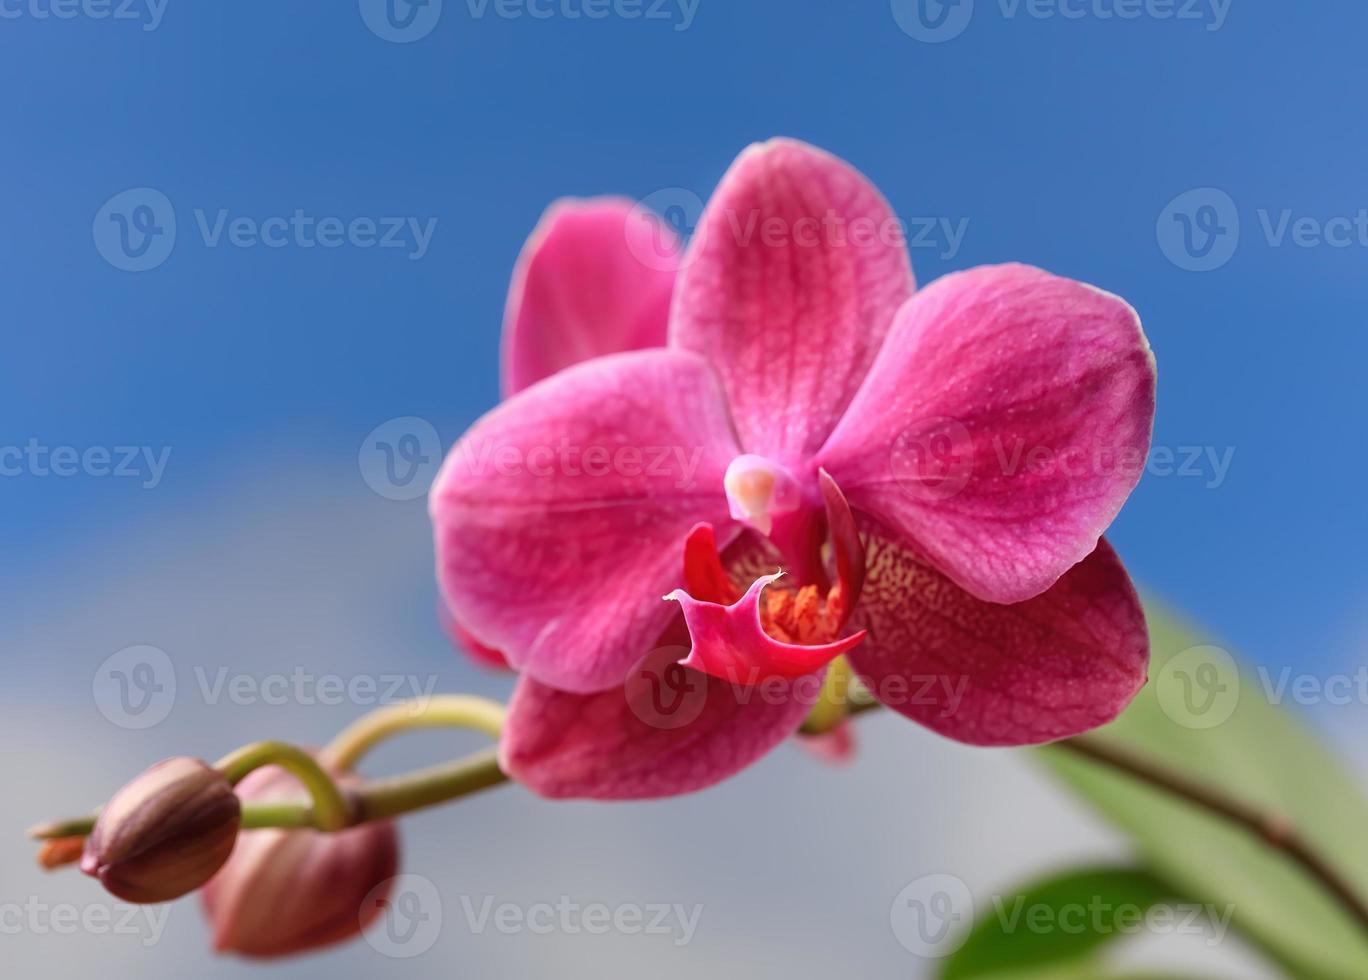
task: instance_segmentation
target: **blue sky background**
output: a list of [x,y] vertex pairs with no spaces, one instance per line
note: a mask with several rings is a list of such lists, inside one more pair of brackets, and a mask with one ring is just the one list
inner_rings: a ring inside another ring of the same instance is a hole
[[[1355,218],[1368,204],[1362,46],[1368,11],[1358,0],[1324,0],[1304,9],[1249,0],[1191,6],[1201,18],[1103,17],[1113,0],[1067,3],[1084,17],[1036,16],[1004,0],[979,0],[960,36],[930,44],[899,28],[911,3],[701,0],[688,27],[678,4],[664,5],[671,19],[573,18],[557,0],[548,19],[448,0],[427,37],[404,44],[378,38],[351,0],[209,4],[169,0],[155,29],[145,1],[130,5],[140,20],[46,17],[50,0],[0,2],[0,185],[0,284],[8,362],[0,392],[0,445],[172,447],[163,480],[18,475],[0,479],[10,690],[31,701],[88,700],[91,668],[132,641],[172,645],[231,623],[256,623],[236,640],[244,646],[296,643],[328,663],[313,626],[375,603],[376,631],[446,673],[443,688],[481,684],[447,652],[435,624],[423,503],[372,495],[357,468],[366,433],[395,416],[429,419],[447,446],[497,398],[497,338],[508,276],[519,248],[544,207],[557,196],[687,189],[703,198],[746,143],[782,133],[827,147],[869,174],[903,217],[968,221],[961,249],[914,248],[919,280],[984,262],[1022,260],[1116,291],[1139,308],[1160,363],[1157,445],[1235,450],[1228,473],[1145,477],[1111,534],[1138,580],[1258,662],[1317,670],[1361,663],[1368,647],[1364,428],[1368,238],[1340,247],[1266,235],[1262,220]],[[437,219],[429,250],[415,262],[401,249],[208,246],[194,211],[262,219],[281,215]],[[176,246],[158,268],[132,274],[105,261],[91,230],[112,195],[144,186],[166,195],[178,219]],[[1213,271],[1190,272],[1174,250],[1170,202],[1193,188],[1216,188],[1190,201],[1193,221],[1215,213],[1229,260]],[[344,603],[319,600],[296,619],[270,600],[345,566],[355,569]],[[165,748],[166,732],[129,747],[135,759]],[[370,640],[346,652],[355,665],[377,655]],[[43,640],[74,618],[84,619],[81,634]]]
[[[1368,10],[1349,0],[1297,11],[1234,0],[1218,30],[1207,5],[1200,20],[1038,18],[982,0],[961,37],[928,45],[901,31],[887,3],[701,3],[688,30],[676,5],[669,20],[534,18],[448,0],[429,36],[408,45],[379,40],[350,3],[167,4],[154,31],[139,21],[38,18],[25,0],[20,17],[0,21],[3,224],[0,248],[9,366],[0,401],[6,443],[172,446],[166,478],[150,493],[125,480],[12,478],[2,484],[8,574],[28,579],[79,551],[92,530],[158,514],[173,500],[210,491],[235,453],[268,472],[279,460],[252,450],[289,432],[289,452],[345,464],[370,428],[400,414],[430,418],[448,445],[496,396],[496,342],[506,280],[519,246],[545,204],[560,194],[709,189],[745,143],[779,133],[805,138],[848,158],[877,181],[902,216],[969,220],[962,250],[913,249],[920,280],[984,261],[1023,260],[1118,291],[1140,309],[1160,361],[1159,445],[1235,447],[1227,479],[1147,477],[1113,533],[1137,577],[1258,659],[1317,658],[1358,635],[1368,576],[1358,546],[1365,534],[1363,281],[1368,248],[1269,246],[1257,210],[1327,219],[1367,207],[1361,101],[1368,69],[1357,55]],[[437,218],[430,250],[417,262],[399,250],[206,247],[194,224],[194,209],[262,219],[274,215]],[[113,193],[144,185],[164,192],[180,218],[177,246],[163,266],[137,275],[112,268],[92,246],[92,218]],[[1241,245],[1225,267],[1201,274],[1176,268],[1157,247],[1156,219],[1176,194],[1207,185],[1227,191],[1241,212]]]

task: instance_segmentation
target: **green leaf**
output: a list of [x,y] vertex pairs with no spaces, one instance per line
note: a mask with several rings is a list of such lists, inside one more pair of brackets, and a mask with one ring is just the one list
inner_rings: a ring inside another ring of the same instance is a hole
[[[1331,860],[1358,892],[1368,897],[1368,804],[1342,763],[1291,714],[1271,704],[1259,679],[1165,615],[1150,610],[1152,657],[1150,683],[1118,721],[1090,737],[1122,746],[1290,820],[1302,838]],[[1057,747],[1037,750],[1061,778],[1107,818],[1131,836],[1146,862],[1161,878],[1195,899],[1233,909],[1232,925],[1263,948],[1300,980],[1340,980],[1368,977],[1368,938],[1355,919],[1300,867],[1252,835],[1184,801]]]
[[1127,935],[1127,924],[1116,917],[1119,909],[1138,918],[1156,905],[1176,900],[1173,891],[1147,871],[1123,868],[1099,868],[1068,872],[1031,885],[1010,899],[998,897],[980,914],[963,946],[942,965],[941,980],[988,980],[992,978],[1053,978],[1097,977],[1096,957],[1106,945]]

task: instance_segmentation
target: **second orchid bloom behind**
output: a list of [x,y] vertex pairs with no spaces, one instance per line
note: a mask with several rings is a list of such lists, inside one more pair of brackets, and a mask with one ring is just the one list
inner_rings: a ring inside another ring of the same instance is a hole
[[[1139,601],[1120,560],[1101,536],[1134,487],[1150,443],[1155,397],[1155,363],[1134,310],[1112,294],[1023,265],[982,267],[946,276],[917,292],[898,220],[873,185],[844,162],[798,141],[778,140],[748,148],[728,171],[675,262],[643,261],[641,241],[670,240],[662,221],[620,199],[562,202],[549,211],[518,262],[505,329],[504,401],[454,445],[431,494],[440,583],[457,631],[484,650],[499,652],[521,673],[501,747],[504,770],[535,791],[551,797],[644,798],[691,792],[730,777],[795,732],[810,709],[829,663],[842,655],[878,701],[950,738],[978,745],[1036,744],[1079,734],[1114,719],[1145,682],[1149,643]],[[672,672],[671,694],[686,710],[663,711],[649,672]]]

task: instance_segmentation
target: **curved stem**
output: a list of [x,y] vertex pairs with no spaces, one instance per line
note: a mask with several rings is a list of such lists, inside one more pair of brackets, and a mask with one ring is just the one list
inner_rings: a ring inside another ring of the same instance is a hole
[[[292,829],[317,828],[314,807],[307,802],[248,802],[243,804],[241,826],[243,830],[275,828]],[[26,832],[31,839],[43,841],[67,839],[83,839],[91,833],[98,817],[98,812],[87,816],[36,826]]]
[[818,698],[800,727],[800,734],[812,736],[826,734],[837,728],[850,715],[852,706],[851,691],[854,674],[847,658],[842,655],[835,658],[829,666]]
[[1213,789],[1180,773],[1168,769],[1132,751],[1108,744],[1097,736],[1079,736],[1055,743],[1051,746],[1106,766],[1201,808],[1242,828],[1296,863],[1334,897],[1368,933],[1368,905],[1326,857],[1317,852],[1298,835],[1289,820]]
[[343,731],[323,750],[322,757],[327,765],[336,771],[345,772],[351,770],[365,754],[381,742],[399,733],[422,728],[469,728],[498,739],[502,731],[507,709],[502,704],[485,698],[466,695],[445,695],[430,698],[423,702],[400,703],[382,708],[363,717]]
[[365,821],[389,818],[447,802],[507,782],[510,778],[499,768],[496,749],[488,749],[456,762],[442,764],[407,775],[367,783],[358,793],[358,821]]
[[[370,820],[386,819],[450,801],[509,781],[499,767],[496,750],[490,749],[463,759],[390,779],[367,782],[355,795],[355,806],[350,809],[327,772],[304,751],[284,743],[264,742],[243,748],[222,760],[218,767],[233,784],[258,767],[276,763],[299,777],[312,794],[313,803],[248,803],[243,806],[244,829],[272,827],[335,830]],[[1095,736],[1079,736],[1051,746],[1105,766],[1201,808],[1253,834],[1297,864],[1318,883],[1368,932],[1368,905],[1330,860],[1301,838],[1286,819],[1214,789],[1135,752],[1112,745]],[[421,707],[398,705],[372,713],[339,735],[323,754],[327,764],[348,770],[372,747],[396,733],[418,728],[447,727],[475,728],[497,738],[505,711],[498,703],[467,696],[437,697]],[[38,840],[55,841],[83,838],[94,828],[94,815],[33,828],[28,835]],[[846,714],[851,717],[881,707],[856,686],[849,692]]]
[[[1298,835],[1288,819],[1211,788],[1184,774],[1170,769],[1134,751],[1118,747],[1097,736],[1083,735],[1053,743],[1047,748],[1067,751],[1154,787],[1224,819],[1261,839],[1266,845],[1282,853],[1322,886],[1368,933],[1368,905],[1331,861]],[[879,702],[862,696],[852,700],[848,710],[851,716],[880,708]]]
[[280,766],[300,780],[308,791],[313,802],[313,823],[319,830],[334,831],[348,827],[353,823],[351,810],[341,792],[326,771],[310,754],[295,746],[276,741],[266,741],[249,745],[228,755],[215,766],[231,784],[236,785],[251,772],[268,765]]

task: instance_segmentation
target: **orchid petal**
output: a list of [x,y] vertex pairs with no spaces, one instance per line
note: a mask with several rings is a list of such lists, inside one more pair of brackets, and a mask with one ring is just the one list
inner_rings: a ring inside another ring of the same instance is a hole
[[585,200],[567,199],[556,202],[547,211],[525,245],[515,269],[506,308],[503,345],[503,390],[506,397],[571,365],[596,356],[630,350],[665,346],[668,312],[675,279],[675,269],[644,264],[633,255],[628,236],[643,230],[633,225],[649,221],[651,233],[675,243],[675,233],[657,216],[625,199],[610,197]]
[[682,584],[681,553],[688,531],[701,520],[732,529],[721,478],[736,449],[721,392],[705,360],[686,352],[661,350],[611,355],[574,366],[509,399],[475,424],[450,452],[431,494],[440,585],[451,613],[464,628],[542,682],[582,693],[617,685],[636,656],[653,644],[675,611],[659,597]]
[[772,680],[746,688],[683,667],[676,662],[686,647],[662,648],[644,658],[622,686],[592,694],[574,694],[548,687],[527,676],[521,679],[510,703],[507,725],[500,743],[501,767],[513,778],[541,796],[554,798],[635,799],[667,797],[699,790],[723,781],[759,759],[798,729],[821,685],[820,674],[792,682]]
[[439,602],[438,616],[442,626],[453,646],[464,654],[470,661],[483,668],[502,671],[510,670],[507,658],[498,650],[483,643],[456,620],[446,608],[445,603]]
[[670,344],[705,354],[720,374],[744,449],[783,462],[803,461],[821,446],[860,385],[900,304],[913,292],[914,282],[900,224],[874,186],[846,163],[818,149],[793,140],[781,139],[747,148],[734,163],[707,206],[689,246],[676,290],[670,328]]
[[1099,290],[1025,265],[980,268],[944,277],[922,290],[903,307],[876,363],[837,429],[815,459],[842,486],[854,510],[872,515],[911,538],[940,570],[973,595],[992,602],[1018,602],[1042,593],[1092,550],[1138,481],[1148,450],[1155,404],[1155,364],[1135,312],[1123,300]]
[[864,548],[859,536],[857,522],[843,493],[832,477],[825,470],[818,470],[819,489],[823,499],[833,559],[837,572],[838,596],[842,612],[842,627],[859,602],[866,573]]
[[1116,554],[1105,540],[1043,595],[1012,606],[979,601],[931,566],[899,534],[866,519],[861,526],[868,550],[868,576],[857,622],[870,630],[865,642],[846,656],[877,700],[949,738],[972,744],[1001,746],[1043,743],[1076,735],[1112,721],[1145,684],[1149,650],[1147,631],[1139,599]]

